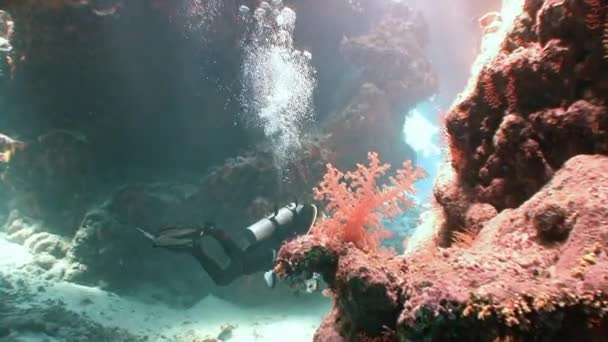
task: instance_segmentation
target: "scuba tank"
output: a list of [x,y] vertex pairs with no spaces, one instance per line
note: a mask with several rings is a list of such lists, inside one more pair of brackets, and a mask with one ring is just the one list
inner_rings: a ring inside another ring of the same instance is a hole
[[278,209],[272,214],[246,227],[244,233],[238,235],[235,241],[241,250],[244,251],[261,242],[277,236],[279,236],[283,238],[307,233],[313,225],[317,216],[317,207],[313,204],[299,204],[294,202]]

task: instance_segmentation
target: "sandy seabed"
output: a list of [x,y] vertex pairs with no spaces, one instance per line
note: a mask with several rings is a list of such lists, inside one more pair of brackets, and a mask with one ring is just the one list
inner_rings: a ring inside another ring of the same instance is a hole
[[[311,298],[306,305],[290,303],[275,304],[259,307],[243,308],[210,295],[188,309],[176,309],[157,303],[149,303],[139,299],[123,297],[96,287],[88,287],[62,281],[46,280],[43,272],[31,272],[36,267],[32,265],[34,257],[25,247],[7,241],[5,235],[0,234],[0,295],[4,304],[0,309],[0,342],[73,341],[93,339],[100,342],[112,339],[152,341],[182,341],[203,342],[207,338],[221,337],[221,340],[233,342],[268,341],[284,341],[289,338],[289,342],[310,341],[323,316],[330,308],[330,302]],[[49,328],[45,321],[50,317],[57,321],[54,328]],[[227,325],[234,326],[230,334],[220,335]],[[67,315],[70,324],[62,324],[62,319],[56,315]],[[47,314],[32,318],[36,313],[48,310]],[[96,328],[87,329],[89,325]],[[81,335],[89,335],[85,339]]]

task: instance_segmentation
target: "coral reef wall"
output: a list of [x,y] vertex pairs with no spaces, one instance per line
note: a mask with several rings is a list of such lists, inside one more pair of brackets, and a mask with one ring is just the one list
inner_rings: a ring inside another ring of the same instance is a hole
[[[510,339],[518,341],[540,341],[558,339],[568,341],[600,341],[606,338],[607,287],[606,268],[608,264],[606,237],[608,211],[602,206],[608,194],[599,184],[607,184],[605,169],[608,165],[608,157],[581,155],[569,160],[548,185],[517,209],[507,209],[486,224],[478,237],[468,245],[445,249],[426,250],[407,257],[365,253],[352,245],[335,246],[309,237],[302,238],[286,244],[279,253],[279,262],[288,264],[290,272],[321,272],[330,285],[329,293],[334,299],[334,311],[328,315],[316,334],[316,341],[364,341],[368,338],[407,341],[493,341],[497,339]],[[572,191],[583,186],[588,192]]]
[[[446,229],[457,229],[465,223],[468,209],[477,203],[489,204],[498,212],[504,209],[517,207],[539,190],[568,159],[579,154],[608,152],[608,120],[606,112],[605,80],[608,65],[605,58],[605,48],[602,43],[606,4],[601,1],[568,1],[558,2],[526,1],[524,11],[517,18],[513,29],[502,44],[498,53],[481,71],[475,86],[447,115],[446,126],[450,144],[451,164],[455,171],[454,178],[442,180],[442,186],[436,188],[435,196],[445,209],[448,222]],[[449,242],[450,233],[442,235],[441,245]]]
[[606,107],[606,79],[608,75],[604,29],[608,20],[608,3],[601,0],[576,0],[554,1],[526,0],[507,2],[516,7],[505,9],[517,13],[513,24],[494,14],[499,28],[507,28],[506,37],[487,60],[448,113],[445,122],[450,158],[436,181],[434,192],[436,201],[432,232],[419,248],[404,256],[388,256],[381,253],[366,253],[352,244],[331,242],[312,236],[302,237],[287,244],[280,250],[277,268],[286,278],[319,271],[330,286],[326,293],[334,299],[334,307],[317,332],[316,341],[548,341],[602,341],[607,339],[608,286],[606,274],[607,256],[608,212],[604,204],[608,195],[606,173],[608,166],[608,111]]

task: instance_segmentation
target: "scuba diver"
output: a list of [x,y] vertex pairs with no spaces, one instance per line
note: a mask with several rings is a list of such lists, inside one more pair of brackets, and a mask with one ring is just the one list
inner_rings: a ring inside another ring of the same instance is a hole
[[267,285],[272,288],[275,282],[275,275],[272,269],[277,250],[284,241],[293,237],[307,233],[313,225],[317,217],[317,207],[313,204],[299,204],[295,202],[276,210],[270,215],[233,234],[221,229],[216,228],[213,224],[207,223],[200,227],[167,228],[162,230],[156,235],[140,228],[136,228],[146,237],[153,242],[153,246],[165,248],[169,250],[191,254],[201,265],[217,285],[224,286],[229,284],[239,277],[262,271],[269,270],[264,275]]

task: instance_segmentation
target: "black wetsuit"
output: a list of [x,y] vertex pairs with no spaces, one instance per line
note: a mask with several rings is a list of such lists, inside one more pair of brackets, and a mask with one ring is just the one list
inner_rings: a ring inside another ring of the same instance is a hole
[[[259,222],[267,220],[269,229],[273,229],[271,235],[259,241],[251,230],[245,229],[238,231],[237,235],[232,235],[221,229],[213,228],[206,230],[202,238],[195,240],[191,253],[199,262],[216,284],[222,286],[229,284],[242,275],[246,275],[268,270],[272,268],[274,261],[274,255],[283,242],[290,238],[300,235],[305,234],[316,219],[316,209],[313,205],[301,206],[301,210],[297,214],[294,210],[290,209],[294,214],[293,219],[287,222],[279,222],[272,217],[261,220]],[[203,237],[210,237],[217,241],[230,260],[228,267],[224,268],[203,248],[202,241]]]

